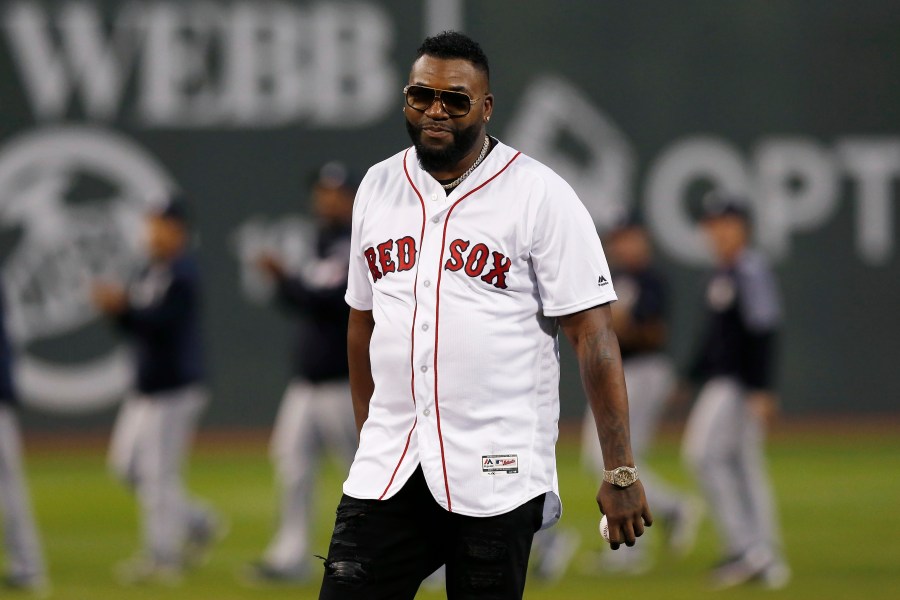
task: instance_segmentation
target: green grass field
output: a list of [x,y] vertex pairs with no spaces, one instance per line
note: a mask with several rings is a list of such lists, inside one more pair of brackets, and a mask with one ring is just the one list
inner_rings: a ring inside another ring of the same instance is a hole
[[[787,551],[795,573],[791,585],[778,593],[751,588],[715,593],[705,587],[706,568],[716,559],[715,537],[710,523],[704,524],[697,549],[681,562],[661,555],[656,568],[645,576],[623,580],[603,579],[583,573],[591,553],[600,548],[593,482],[582,474],[577,463],[577,447],[568,441],[560,444],[560,477],[565,510],[562,526],[581,532],[581,548],[567,576],[556,586],[530,582],[525,598],[577,600],[593,598],[664,599],[728,598],[855,599],[900,599],[900,436],[889,431],[847,432],[835,438],[835,426],[825,431],[780,435],[771,443],[770,458],[784,523]],[[179,588],[121,587],[112,579],[112,565],[133,553],[138,539],[134,500],[106,475],[102,451],[63,443],[56,450],[37,444],[27,457],[30,483],[53,579],[53,598],[64,600],[131,600],[161,598],[203,600],[315,598],[317,587],[247,588],[236,577],[242,564],[258,556],[271,534],[275,518],[275,495],[264,440],[201,443],[194,454],[190,477],[193,489],[229,516],[232,526],[229,536],[216,548],[208,565],[190,574]],[[324,554],[340,489],[338,470],[331,464],[323,476],[319,499],[316,553]],[[679,464],[675,441],[663,440],[651,459],[655,467],[686,489],[690,485]],[[444,596],[422,592],[418,597],[427,600]]]

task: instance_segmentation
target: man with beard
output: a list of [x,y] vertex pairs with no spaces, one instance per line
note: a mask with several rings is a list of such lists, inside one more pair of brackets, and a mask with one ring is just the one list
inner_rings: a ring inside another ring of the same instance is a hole
[[444,564],[448,598],[522,598],[533,533],[556,522],[561,514],[555,460],[559,410],[558,332],[561,327],[574,347],[597,426],[607,469],[596,500],[610,522],[611,548],[634,544],[651,518],[630,450],[627,395],[609,304],[616,299],[603,251],[591,218],[571,188],[550,169],[485,134],[493,109],[487,58],[477,43],[460,33],[447,32],[425,39],[411,68],[403,109],[413,146],[371,168],[361,184],[354,205],[347,303],[351,306],[348,337],[351,395],[361,441],[339,504],[320,599],[413,599],[422,580]]

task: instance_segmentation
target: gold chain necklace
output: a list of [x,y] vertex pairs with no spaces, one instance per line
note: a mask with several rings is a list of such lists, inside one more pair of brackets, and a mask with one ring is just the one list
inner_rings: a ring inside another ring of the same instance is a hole
[[490,145],[489,136],[485,136],[483,147],[478,157],[471,167],[455,180],[447,184],[442,184],[442,187],[447,191],[449,191],[460,185],[479,165],[486,156]]

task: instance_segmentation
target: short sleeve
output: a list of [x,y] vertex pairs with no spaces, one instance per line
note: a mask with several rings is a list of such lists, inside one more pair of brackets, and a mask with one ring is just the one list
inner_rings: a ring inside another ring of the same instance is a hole
[[357,191],[353,209],[352,227],[347,290],[345,294],[345,301],[352,308],[363,311],[372,310],[373,304],[372,279],[360,243],[366,203],[366,191],[368,187],[365,178]]
[[616,300],[610,273],[600,240],[591,217],[573,190],[563,180],[547,180],[537,211],[532,235],[531,256],[544,314],[548,317],[567,315]]

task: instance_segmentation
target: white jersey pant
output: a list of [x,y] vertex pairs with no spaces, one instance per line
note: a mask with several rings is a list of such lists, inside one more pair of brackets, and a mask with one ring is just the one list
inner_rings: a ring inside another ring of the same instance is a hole
[[[623,361],[623,366],[629,402],[629,419],[632,451],[649,504],[655,515],[662,516],[676,513],[684,496],[674,490],[646,466],[645,460],[658,428],[666,401],[674,381],[674,370],[669,358],[659,353],[629,358]],[[583,424],[582,441],[582,461],[602,479],[604,467],[603,457],[595,423],[590,407],[587,408]]]
[[207,393],[202,386],[191,386],[171,391],[149,395],[136,395],[126,400],[120,410],[114,427],[109,454],[109,464],[114,474],[136,491],[141,505],[144,553],[159,564],[177,566],[181,564],[183,547],[190,531],[208,526],[211,517],[206,507],[188,497],[183,484],[182,470],[199,417],[208,401]]
[[305,568],[307,559],[314,491],[314,480],[317,467],[327,449],[334,450],[349,468],[357,446],[357,434],[350,395],[349,381],[345,380],[317,383],[312,383],[298,379],[291,382],[284,395],[277,417],[270,448],[281,490],[280,517],[279,527],[265,554],[266,563],[280,569],[291,570]]
[[4,543],[6,550],[9,575],[24,579],[39,579],[45,577],[45,567],[36,527],[31,510],[22,464],[22,447],[17,418],[13,408],[5,404],[0,404],[0,508],[2,512]]
[[747,406],[744,389],[738,381],[729,377],[720,377],[711,380],[702,387],[688,420],[684,441],[684,457],[695,472],[700,486],[704,493],[728,556],[736,556],[757,548],[764,550],[772,558],[780,557],[780,537],[778,533],[777,515],[765,464],[764,449],[764,428]]

